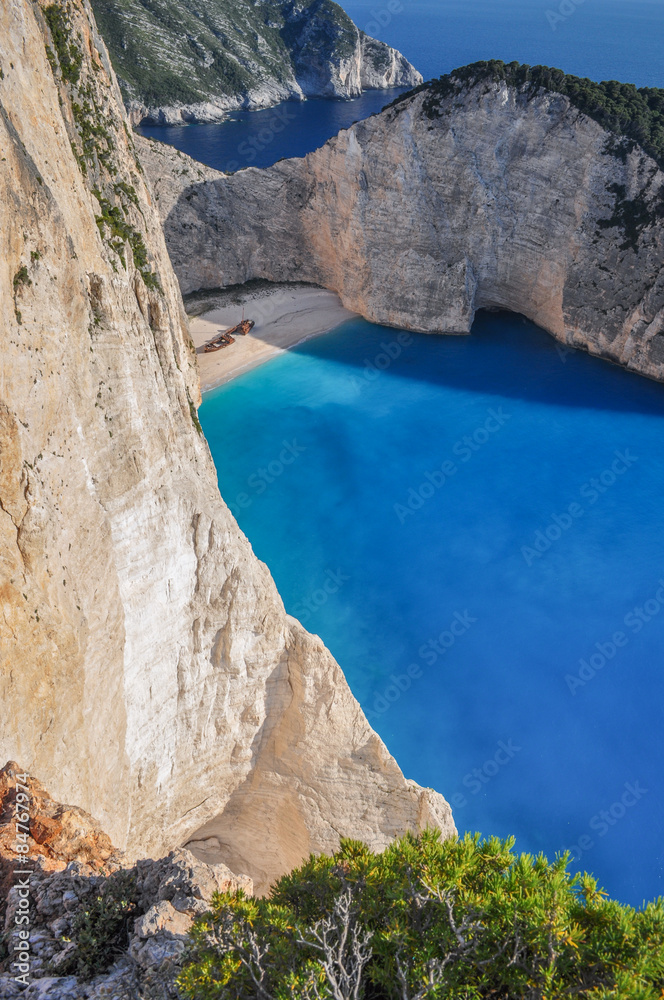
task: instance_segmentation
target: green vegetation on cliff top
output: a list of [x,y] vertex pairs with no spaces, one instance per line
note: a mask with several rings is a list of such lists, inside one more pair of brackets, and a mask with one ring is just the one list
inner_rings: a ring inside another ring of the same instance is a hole
[[426,998],[552,1000],[575,997],[601,1000],[660,1000],[664,990],[664,900],[660,900],[637,910],[608,899],[590,875],[569,875],[566,856],[549,863],[545,857],[512,854],[513,839],[480,841],[479,836],[441,842],[437,833],[427,832],[418,837],[408,835],[378,855],[359,842],[345,841],[334,857],[315,857],[277,883],[267,899],[246,899],[241,893],[216,896],[211,913],[199,918],[191,934],[192,941],[179,984],[188,1000],[285,1000],[296,997],[300,1000],[422,1000]]
[[[71,110],[71,120],[63,114],[72,150],[83,176],[100,207],[100,214],[96,219],[101,237],[113,253],[110,259],[111,266],[117,271],[116,256],[126,271],[127,267],[126,248],[130,249],[134,264],[148,289],[162,292],[159,277],[152,268],[142,229],[145,223],[130,173],[122,174],[118,155],[118,140],[125,140],[135,157],[133,142],[120,115],[108,83],[98,78],[101,67],[95,56],[86,57],[81,26],[76,25],[82,11],[68,0],[58,0],[42,9],[52,45],[46,45],[46,53],[59,93],[60,106],[64,109],[68,103]],[[140,170],[140,164],[135,160],[136,169]]]
[[[544,66],[530,66],[516,62],[507,64],[498,60],[476,62],[417,88],[428,92],[424,105],[425,112],[432,118],[439,111],[441,100],[459,93],[471,85],[483,82],[504,82],[515,87],[523,87],[534,94],[541,89],[566,96],[574,106],[611,133],[641,146],[660,166],[664,168],[664,89],[642,87],[613,81],[597,83],[589,79],[566,74],[561,70]],[[623,145],[614,151],[623,155],[629,150]]]
[[203,102],[214,96],[235,96],[266,83],[288,84],[299,73],[329,58],[337,61],[353,53],[358,35],[355,24],[333,0],[303,0],[299,5],[290,0],[122,0],[92,0],[95,17],[110,53],[125,99],[136,99],[150,106]]

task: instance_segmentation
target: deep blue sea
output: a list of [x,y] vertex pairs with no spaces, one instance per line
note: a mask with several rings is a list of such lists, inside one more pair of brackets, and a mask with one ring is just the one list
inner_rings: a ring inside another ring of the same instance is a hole
[[[361,29],[401,49],[427,79],[480,59],[496,58],[556,66],[574,74],[599,80],[615,79],[643,86],[664,86],[664,0],[349,0],[342,4]],[[216,169],[233,171],[248,166],[266,167],[285,157],[305,155],[342,129],[378,111],[401,92],[370,92],[351,102],[326,101],[288,102],[261,112],[236,112],[224,124],[175,127],[145,127],[139,130],[145,135],[165,141]]]
[[223,124],[175,126],[142,126],[137,130],[144,136],[166,142],[213,168],[230,172],[250,166],[268,167],[284,157],[303,156],[322,145],[341,130],[380,111],[405,90],[397,88],[385,91],[370,91],[353,100],[347,101],[316,99],[303,102],[284,102],[275,107],[258,111],[235,111]]
[[[470,338],[412,337],[355,320],[206,395],[200,414],[218,469],[222,493],[277,582],[287,608],[330,646],[374,725],[408,776],[442,791],[451,800],[459,829],[517,836],[518,850],[573,851],[575,868],[590,869],[613,896],[635,905],[664,892],[664,678],[663,388],[580,353],[565,353],[547,335],[515,315],[481,315]],[[494,57],[555,65],[575,74],[663,86],[664,2],[655,0],[351,0],[344,5],[360,27],[400,48],[429,78],[474,60]],[[225,125],[143,130],[220,169],[269,165],[284,156],[304,154],[353,121],[375,112],[395,94],[370,93],[354,102],[313,101],[235,116]]]
[[664,86],[664,3],[660,0],[488,0],[391,0],[349,0],[341,5],[362,29],[401,49],[427,79],[478,60],[494,58],[560,67],[569,73],[598,80],[615,79],[643,86]]
[[206,395],[199,414],[218,467],[220,489],[261,559],[271,568],[288,611],[323,638],[343,667],[351,687],[408,777],[442,791],[452,802],[458,829],[517,836],[517,849],[553,854],[569,847],[579,868],[593,871],[611,894],[634,905],[664,892],[664,672],[664,527],[662,522],[664,387],[578,352],[567,352],[536,327],[517,316],[481,314],[470,337],[408,335],[355,320]]

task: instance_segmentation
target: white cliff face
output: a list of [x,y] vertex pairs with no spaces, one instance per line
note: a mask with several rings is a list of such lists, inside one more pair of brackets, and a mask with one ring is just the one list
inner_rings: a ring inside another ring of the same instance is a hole
[[198,374],[179,292],[168,258],[158,217],[128,130],[108,57],[94,26],[87,0],[72,2],[65,20],[71,66],[52,38],[39,5],[23,0],[11,0],[0,7],[0,228],[5,249],[0,265],[3,338],[0,354],[0,700],[0,757],[18,759],[58,797],[92,812],[117,845],[134,854],[161,853],[196,836],[208,861],[233,862],[255,878],[259,890],[311,851],[331,850],[345,834],[382,847],[396,832],[432,823],[454,832],[449,808],[442,798],[407,781],[363,715],[336,663],[319,640],[286,615],[267,568],[258,561],[219,494],[206,440],[197,428]]
[[399,51],[361,32],[360,39],[361,54],[360,65],[360,84],[362,90],[383,89],[401,86],[410,87],[416,87],[423,82],[422,76]]
[[664,205],[664,173],[640,148],[616,153],[616,140],[559,94],[542,92],[536,97],[507,85],[483,82],[442,100],[438,113],[426,114],[426,89],[344,132],[304,159],[284,161],[267,170],[246,169],[228,178],[158,144],[141,141],[142,156],[155,187],[171,259],[184,293],[261,278],[277,281],[308,280],[338,292],[345,306],[376,322],[426,332],[468,333],[478,308],[503,308],[524,314],[560,340],[657,379],[664,379]]
[[399,51],[354,29],[353,34],[352,51],[346,56],[340,56],[328,46],[321,46],[317,37],[308,46],[305,39],[305,53],[301,55],[296,65],[297,83],[306,97],[320,96],[346,99],[356,97],[367,90],[417,86],[422,83],[422,76]]

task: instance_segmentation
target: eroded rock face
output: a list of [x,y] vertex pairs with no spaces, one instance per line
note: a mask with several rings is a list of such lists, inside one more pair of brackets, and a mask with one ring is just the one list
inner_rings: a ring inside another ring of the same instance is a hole
[[395,87],[415,87],[422,83],[423,77],[399,51],[360,31],[360,91],[385,89]]
[[426,89],[344,132],[307,157],[281,162],[267,170],[247,169],[229,177],[200,166],[172,149],[141,140],[141,154],[155,186],[169,250],[183,293],[261,278],[275,281],[308,280],[338,292],[345,306],[378,323],[425,332],[468,333],[478,308],[503,308],[522,313],[562,341],[657,379],[664,379],[664,173],[638,146],[628,153],[601,126],[578,111],[564,96],[483,81],[441,101],[436,111],[427,113]]
[[396,833],[435,821],[448,835],[455,830],[445,800],[407,781],[367,722],[339,668],[321,642],[287,615],[266,566],[260,563],[219,495],[213,463],[197,423],[198,373],[181,301],[156,212],[124,118],[120,95],[86,0],[63,6],[65,51],[52,35],[38,3],[13,0],[0,6],[0,225],[4,250],[0,263],[0,306],[3,329],[0,363],[0,752],[46,783],[56,798],[95,815],[113,842],[132,856],[163,854],[211,824],[219,847],[205,860],[243,862],[236,868],[256,877],[259,891],[311,851],[332,850],[344,834],[381,847]]

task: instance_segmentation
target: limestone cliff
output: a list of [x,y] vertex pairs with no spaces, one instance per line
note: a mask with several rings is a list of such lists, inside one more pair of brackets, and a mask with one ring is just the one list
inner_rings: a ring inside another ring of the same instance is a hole
[[339,5],[329,0],[173,0],[148,4],[139,0],[91,0],[114,65],[133,122],[179,123],[221,121],[230,109],[268,107],[280,101],[310,97],[351,98],[365,90],[417,85],[423,78],[397,50],[362,33]]
[[120,94],[87,0],[68,0],[48,5],[31,0],[9,0],[0,6],[0,227],[4,250],[0,264],[0,301],[3,335],[0,353],[0,702],[0,756],[19,760],[59,798],[95,815],[114,843],[133,854],[162,853],[206,828],[205,860],[223,861],[255,878],[259,889],[312,850],[330,849],[344,833],[381,846],[403,828],[434,824],[453,831],[449,809],[441,797],[408,781],[370,727],[323,643],[286,614],[267,568],[258,561],[217,491],[215,470],[197,419],[198,374],[179,291],[166,251],[160,224],[124,116]]
[[664,175],[657,162],[633,142],[626,143],[585,114],[563,93],[502,80],[474,78],[468,73],[419,89],[376,116],[351,127],[305,158],[283,161],[266,170],[247,169],[231,177],[217,173],[162,145],[140,141],[144,162],[154,184],[171,258],[183,292],[263,278],[276,281],[307,280],[337,291],[347,307],[376,322],[427,332],[468,333],[478,308],[503,308],[524,314],[560,340],[657,379],[664,379]]

